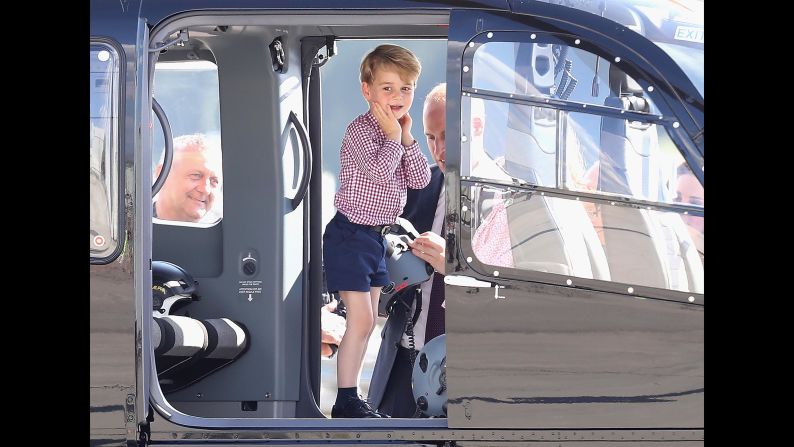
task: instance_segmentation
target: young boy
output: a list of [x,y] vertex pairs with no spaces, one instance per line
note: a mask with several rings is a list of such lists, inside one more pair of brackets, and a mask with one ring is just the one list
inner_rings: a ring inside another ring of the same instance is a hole
[[369,338],[375,327],[381,288],[390,283],[385,264],[386,243],[383,236],[401,213],[406,202],[407,188],[420,189],[429,184],[430,174],[428,164],[411,132],[412,120],[408,112],[413,100],[414,91],[421,69],[420,61],[409,51],[399,46],[385,44],[377,47],[364,58],[360,67],[361,92],[369,104],[369,111],[357,117],[347,128],[341,148],[340,186],[334,202],[338,212],[327,225],[323,238],[323,252],[328,290],[339,292],[347,310],[347,328],[338,349],[337,368],[338,393],[332,412],[332,418],[389,417],[375,411],[358,396],[357,388],[364,355]]

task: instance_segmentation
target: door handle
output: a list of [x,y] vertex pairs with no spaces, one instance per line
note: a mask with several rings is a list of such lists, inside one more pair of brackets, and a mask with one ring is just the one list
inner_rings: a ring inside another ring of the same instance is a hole
[[444,278],[444,283],[446,284],[463,287],[493,287],[493,283],[482,281],[469,276],[459,275],[446,275]]
[[461,275],[448,275],[444,277],[445,284],[463,287],[484,288],[494,288],[494,299],[503,299],[507,297],[499,294],[499,289],[505,287],[494,283],[478,280],[472,277]]

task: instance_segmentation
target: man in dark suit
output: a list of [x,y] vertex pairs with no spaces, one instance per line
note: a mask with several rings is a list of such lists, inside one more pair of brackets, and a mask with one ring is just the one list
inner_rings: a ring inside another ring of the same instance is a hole
[[[382,340],[369,388],[368,400],[372,407],[393,417],[408,418],[415,416],[416,408],[411,388],[412,357],[432,338],[444,332],[443,291],[443,275],[445,271],[445,240],[440,236],[445,213],[444,175],[445,167],[445,144],[446,84],[439,84],[426,97],[423,112],[423,122],[428,146],[436,165],[431,167],[431,179],[429,185],[420,190],[408,190],[407,201],[402,216],[410,221],[421,235],[410,244],[414,254],[432,265],[436,272],[429,280],[419,286],[408,288],[400,293],[398,304],[394,306],[382,332]],[[410,317],[413,328],[413,337],[405,335],[406,323]]]

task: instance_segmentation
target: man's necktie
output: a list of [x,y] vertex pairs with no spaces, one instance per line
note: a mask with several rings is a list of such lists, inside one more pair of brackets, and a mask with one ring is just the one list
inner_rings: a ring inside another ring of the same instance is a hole
[[445,310],[442,306],[445,297],[444,290],[444,275],[436,272],[433,275],[433,280],[430,298],[425,336],[425,344],[434,338],[445,333]]

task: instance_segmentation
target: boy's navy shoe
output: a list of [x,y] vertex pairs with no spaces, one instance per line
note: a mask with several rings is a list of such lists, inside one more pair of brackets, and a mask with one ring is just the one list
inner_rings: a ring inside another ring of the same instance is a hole
[[332,418],[375,418],[388,417],[390,416],[374,411],[372,408],[367,402],[359,398],[349,398],[344,403],[333,405],[331,414]]

